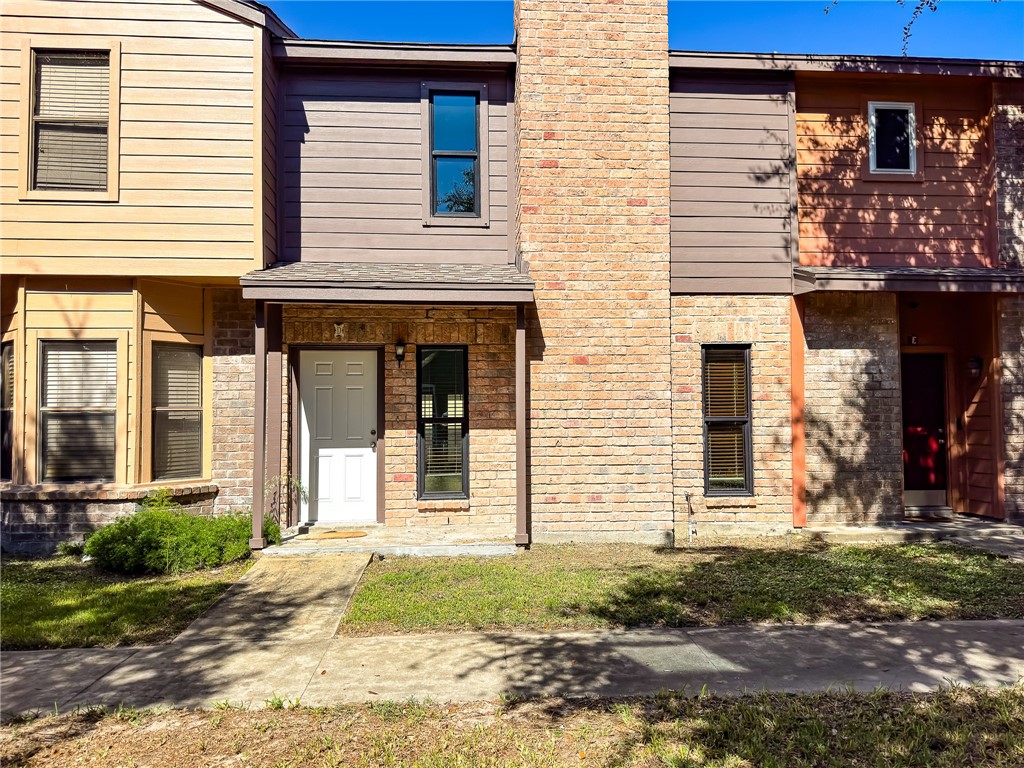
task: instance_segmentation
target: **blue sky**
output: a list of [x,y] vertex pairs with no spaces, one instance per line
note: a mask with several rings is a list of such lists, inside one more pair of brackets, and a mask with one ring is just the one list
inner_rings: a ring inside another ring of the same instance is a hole
[[[670,0],[670,48],[680,50],[901,55],[903,28],[911,16],[915,0],[900,6],[896,0],[839,0],[827,15],[824,11],[830,0]],[[512,0],[265,0],[301,37],[348,40],[471,43],[509,43],[512,37]],[[1024,0],[942,0],[936,13],[926,11],[915,25],[908,53],[913,56],[939,56],[963,58],[1024,59]]]

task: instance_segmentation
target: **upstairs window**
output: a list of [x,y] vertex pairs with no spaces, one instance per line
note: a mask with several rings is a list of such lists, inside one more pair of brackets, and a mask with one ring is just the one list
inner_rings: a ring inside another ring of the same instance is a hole
[[70,51],[36,50],[34,54],[33,93],[30,135],[31,155],[29,189],[34,190],[90,192],[108,191],[108,148],[110,121],[110,51]]
[[916,174],[917,169],[917,144],[915,107],[914,103],[889,102],[869,102],[869,136],[870,172],[877,173]]
[[202,348],[198,346],[169,343],[154,343],[153,348],[152,418],[152,480],[201,477],[203,469],[202,457],[203,441],[202,414]]
[[489,226],[489,156],[488,85],[483,83],[439,82],[422,82],[421,90],[422,178],[422,224],[428,227],[456,227],[485,228]]
[[430,347],[418,346],[417,351],[418,385],[418,481],[420,498],[468,498],[468,434],[467,349],[463,347]]
[[43,482],[88,481],[113,481],[115,477],[116,451],[117,346],[115,341],[63,342],[50,341],[42,343],[40,394],[41,467],[40,476]]
[[753,491],[751,413],[750,376],[750,348],[745,346],[705,346],[703,350],[703,396],[704,402],[706,494],[710,496],[751,495]]
[[479,94],[463,92],[433,92],[430,97],[431,115],[432,210],[433,216],[480,216],[480,205]]

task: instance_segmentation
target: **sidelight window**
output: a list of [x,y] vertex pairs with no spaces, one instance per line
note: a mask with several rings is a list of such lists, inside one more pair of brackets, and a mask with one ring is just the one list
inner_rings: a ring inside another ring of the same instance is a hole
[[419,346],[417,350],[418,388],[418,489],[420,498],[468,498],[468,434],[467,349],[462,347]]

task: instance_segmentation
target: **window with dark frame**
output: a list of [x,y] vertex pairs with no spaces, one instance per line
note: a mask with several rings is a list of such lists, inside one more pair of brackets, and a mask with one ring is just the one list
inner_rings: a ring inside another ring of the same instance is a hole
[[908,174],[916,172],[916,141],[915,106],[910,103],[880,102],[869,102],[869,116],[870,170],[874,173],[899,173]]
[[115,341],[41,341],[40,416],[40,477],[43,482],[111,481],[115,479],[116,451],[117,367],[117,345]]
[[2,387],[0,387],[0,480],[7,481],[12,480],[13,460],[13,417],[14,395],[14,342],[4,342],[0,347],[0,371],[2,371]]
[[443,217],[480,217],[480,209],[479,92],[465,92],[431,91],[430,97],[431,209],[432,215]]
[[76,51],[36,50],[34,54],[34,72],[31,126],[32,154],[30,188],[36,190],[105,191],[108,186],[108,140],[110,113],[110,53],[101,51]]
[[203,470],[202,346],[171,343],[153,343],[152,414],[152,480],[158,480],[201,477]]
[[705,346],[702,350],[705,465],[705,491],[708,496],[751,495],[753,490],[750,373],[750,346],[731,346]]
[[468,387],[467,347],[419,346],[417,350],[417,390],[418,492],[420,498],[468,498]]

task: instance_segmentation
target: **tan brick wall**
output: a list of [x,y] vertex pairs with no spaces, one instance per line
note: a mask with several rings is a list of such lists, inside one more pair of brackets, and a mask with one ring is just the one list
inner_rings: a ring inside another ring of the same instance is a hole
[[807,516],[809,525],[821,524],[895,521],[902,517],[902,451],[900,357],[896,295],[889,292],[809,294],[806,299],[805,322],[805,419],[807,475]]
[[[482,523],[514,526],[516,493],[515,438],[515,309],[506,307],[440,308],[385,306],[366,307],[300,305],[284,307],[284,340],[287,348],[301,343],[383,345],[385,373],[385,523],[393,525]],[[466,501],[418,501],[416,477],[416,348],[417,344],[455,344],[468,346],[470,499]],[[407,342],[406,357],[400,367],[394,357],[394,341],[400,338]],[[335,336],[335,323],[343,323],[343,336]]]
[[520,198],[518,227],[521,256],[536,284],[536,314],[530,318],[531,516],[533,538],[592,537],[664,541],[672,529],[672,478],[669,337],[669,145],[667,3],[663,0],[636,0],[611,3],[597,0],[518,0],[515,11],[518,49],[516,117]]
[[1001,357],[1000,383],[1003,412],[1002,426],[1004,445],[1004,483],[1005,509],[1007,517],[1012,520],[1024,521],[1024,298],[1017,296],[1008,296],[1000,299],[998,312],[999,324],[999,345]]
[[[749,528],[755,530],[791,528],[792,522],[791,406],[789,337],[790,329],[790,298],[786,296],[729,296],[703,295],[672,297],[672,399],[674,490],[677,541],[686,540],[689,508],[699,537],[702,531]],[[751,497],[704,497],[703,416],[701,353],[705,344],[751,344],[752,425],[755,496]]]
[[254,370],[254,303],[241,299],[241,290],[237,288],[213,289],[213,434],[212,479],[220,488],[215,504],[215,512],[251,506],[254,445],[254,405],[255,401]]

